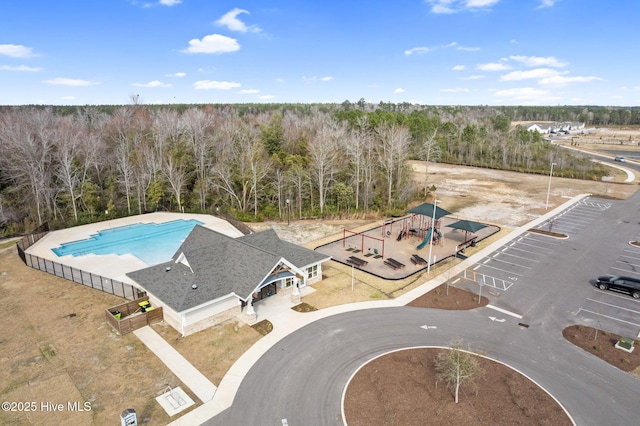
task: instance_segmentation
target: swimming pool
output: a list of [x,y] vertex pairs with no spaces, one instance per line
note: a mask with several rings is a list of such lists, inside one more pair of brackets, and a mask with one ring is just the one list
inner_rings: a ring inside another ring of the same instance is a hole
[[150,266],[158,264],[169,260],[196,225],[204,223],[194,219],[186,220],[181,219],[162,223],[139,223],[103,230],[87,239],[64,243],[59,247],[51,250],[59,257],[68,255],[79,256],[90,254],[102,255],[109,254],[115,254],[119,255],[132,254]]

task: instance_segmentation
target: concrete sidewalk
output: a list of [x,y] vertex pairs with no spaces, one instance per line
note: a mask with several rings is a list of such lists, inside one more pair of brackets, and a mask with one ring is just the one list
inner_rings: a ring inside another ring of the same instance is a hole
[[134,334],[171,370],[185,386],[189,388],[204,404],[212,400],[217,389],[215,385],[210,381],[177,351],[149,326],[135,330]]
[[289,308],[269,318],[274,327],[273,331],[259,340],[234,363],[222,380],[212,400],[191,411],[170,424],[174,426],[188,426],[203,423],[231,406],[236,393],[245,376],[257,360],[272,347],[289,334],[319,319],[346,312],[365,309],[403,306],[420,296],[427,293],[445,282],[447,278],[461,272],[500,247],[521,235],[590,195],[583,194],[573,198],[557,208],[522,226],[468,258],[452,269],[450,273],[444,273],[428,281],[394,300],[362,302],[341,305],[307,313],[297,313]]

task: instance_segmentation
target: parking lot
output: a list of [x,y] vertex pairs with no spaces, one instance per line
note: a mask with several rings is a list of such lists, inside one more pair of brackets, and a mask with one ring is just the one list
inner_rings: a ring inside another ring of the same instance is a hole
[[[554,304],[561,307],[571,321],[633,337],[637,336],[640,329],[640,300],[633,299],[630,295],[614,291],[601,291],[593,285],[598,274],[623,275],[640,278],[640,248],[628,244],[628,240],[640,240],[640,232],[634,236],[625,235],[626,240],[621,240],[624,231],[619,235],[607,235],[606,242],[611,242],[611,246],[604,246],[602,237],[597,235],[604,223],[621,223],[618,217],[607,218],[606,213],[615,203],[611,201],[593,198],[585,198],[542,223],[536,228],[564,235],[568,238],[558,238],[527,231],[509,243],[496,250],[462,273],[453,280],[456,285],[477,292],[479,283],[483,285],[483,294],[491,294],[496,299],[493,303],[517,314],[539,318],[542,312]],[[554,295],[550,300],[544,295]]]
[[[587,323],[595,323],[594,327],[609,329],[619,329],[621,334],[631,337],[637,337],[640,330],[640,300],[633,299],[629,294],[610,290],[603,291],[598,289],[594,286],[591,293],[585,300],[576,314]],[[622,275],[640,279],[640,248],[628,244],[622,251],[617,258],[612,261],[607,274],[612,275]]]

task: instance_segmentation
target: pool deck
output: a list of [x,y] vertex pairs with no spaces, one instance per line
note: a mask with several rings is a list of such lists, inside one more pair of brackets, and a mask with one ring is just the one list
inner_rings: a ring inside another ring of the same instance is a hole
[[203,226],[234,238],[244,235],[225,220],[211,215],[180,213],[157,212],[89,224],[50,232],[38,242],[26,250],[27,253],[89,272],[126,283],[133,284],[132,280],[126,276],[126,273],[151,266],[132,255],[99,255],[91,254],[75,257],[71,255],[59,257],[51,250],[65,243],[86,239],[103,230],[141,223],[163,223],[178,220],[196,220],[202,222]]

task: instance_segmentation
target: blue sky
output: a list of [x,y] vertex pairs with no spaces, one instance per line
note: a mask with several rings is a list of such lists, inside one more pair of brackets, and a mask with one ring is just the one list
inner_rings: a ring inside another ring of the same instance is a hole
[[57,0],[8,0],[0,2],[0,105],[48,104],[59,105],[128,104],[134,95],[144,104],[164,103],[331,102],[355,101],[459,105],[640,105],[640,31],[638,27],[640,0],[404,0],[372,1],[350,0]]

